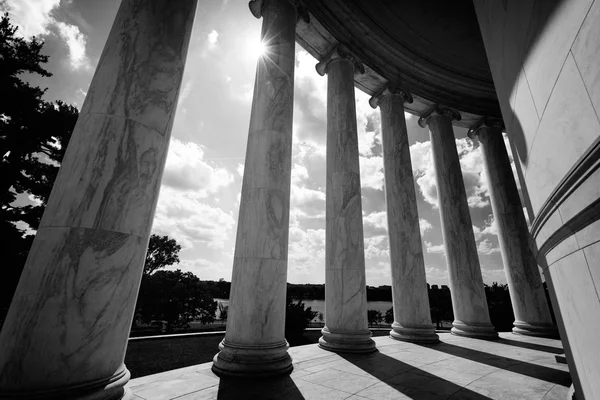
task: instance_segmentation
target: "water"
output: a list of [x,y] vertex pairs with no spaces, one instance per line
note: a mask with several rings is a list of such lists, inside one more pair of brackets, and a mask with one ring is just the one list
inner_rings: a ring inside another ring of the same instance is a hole
[[[392,307],[392,301],[367,301],[367,310],[376,310],[381,312],[384,317],[386,312],[386,311]],[[318,300],[304,299],[303,302],[307,308],[310,307],[312,311],[316,311],[325,314],[325,300]],[[225,299],[215,298],[214,300],[218,302],[222,303],[227,306],[229,305],[229,300]],[[217,318],[219,318],[219,314],[217,309]],[[318,322],[318,317],[313,320]]]

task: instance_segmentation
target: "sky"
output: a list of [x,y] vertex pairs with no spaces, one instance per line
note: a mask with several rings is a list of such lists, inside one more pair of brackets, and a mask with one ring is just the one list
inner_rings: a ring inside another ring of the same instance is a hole
[[[173,237],[182,247],[179,264],[173,267],[192,272],[203,280],[231,279],[237,220],[256,64],[260,51],[260,30],[262,22],[248,11],[248,0],[202,0],[198,6],[152,233]],[[319,76],[314,69],[317,61],[297,44],[294,99],[293,152],[288,269],[288,281],[292,283],[325,283],[325,195],[326,77]],[[48,88],[45,97],[47,101],[61,100],[81,108],[120,1],[115,0],[0,0],[0,7],[9,11],[11,22],[19,27],[18,34],[28,38],[33,35],[45,41],[43,53],[51,57],[45,68],[53,73],[53,77],[22,76],[33,84]],[[383,175],[379,109],[373,110],[368,104],[369,96],[356,88],[356,104],[359,141],[367,285],[390,285],[391,281]],[[448,285],[448,280],[437,200],[437,192],[428,131],[418,126],[416,116],[406,114],[411,155],[416,188],[427,280],[429,284]],[[479,144],[466,137],[466,129],[454,128],[484,282],[506,283]]]

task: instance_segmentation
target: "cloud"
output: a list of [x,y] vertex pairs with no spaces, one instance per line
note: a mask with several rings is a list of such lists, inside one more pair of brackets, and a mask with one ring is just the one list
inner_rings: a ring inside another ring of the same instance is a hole
[[49,33],[48,27],[56,22],[50,14],[52,10],[59,6],[61,0],[21,0],[9,2],[9,12],[11,16],[11,22],[20,29],[16,33],[25,37],[45,35]]
[[498,247],[494,247],[490,241],[490,240],[486,238],[480,242],[477,249],[479,253],[485,255],[489,255],[500,252],[500,249]]
[[426,232],[432,229],[433,227],[431,223],[426,220],[422,218],[419,219],[419,224],[421,235],[423,236],[425,232]]
[[169,146],[169,150],[162,182],[163,185],[177,190],[189,192],[194,197],[206,197],[233,182],[233,177],[226,169],[215,166],[208,162],[203,160],[204,152],[200,146],[192,142],[185,142],[172,138]]
[[366,216],[363,216],[363,227],[364,237],[369,238],[371,237],[387,235],[387,211],[382,211],[380,212],[374,212]]
[[[489,206],[489,193],[486,176],[483,172],[483,161],[480,147],[475,147],[473,142],[468,138],[456,139],[457,149],[459,156],[467,200],[470,207],[477,208],[483,208]],[[431,141],[417,142],[410,147],[413,171],[420,191],[427,202],[437,208],[438,204],[437,184],[431,150]]]
[[81,32],[77,26],[67,24],[63,22],[56,22],[56,26],[60,37],[65,41],[69,51],[69,60],[72,69],[77,70],[83,68],[91,68],[87,55],[86,57],[86,36]]
[[86,54],[86,46],[87,38],[80,30],[78,26],[56,20],[52,14],[60,5],[60,0],[20,0],[17,2],[11,2],[8,8],[11,16],[11,22],[19,28],[17,33],[24,37],[37,36],[44,36],[54,32],[62,39],[67,47],[69,54],[69,62],[72,69],[77,70],[83,68],[87,69],[91,67],[89,60]]
[[359,160],[360,166],[361,188],[369,188],[379,190],[383,190],[384,186],[383,157],[379,156],[367,157],[360,156]]
[[235,222],[232,213],[226,213],[222,209],[205,204],[187,193],[168,187],[162,186],[153,225],[153,231],[158,234],[166,235],[177,240],[184,248],[191,248],[200,243],[215,249],[222,249],[227,241],[231,238]]
[[326,197],[324,192],[308,188],[304,186],[292,185],[291,190],[291,213],[294,213],[297,217],[310,218],[324,218],[325,216]]
[[211,49],[211,50],[217,47],[218,36],[219,36],[218,32],[216,30],[212,30],[207,36],[207,41],[209,49]]
[[426,241],[424,242],[426,249],[427,253],[434,254],[445,254],[445,249],[444,244],[436,245],[434,245],[430,242]]
[[382,257],[389,258],[389,241],[387,235],[379,235],[377,236],[369,237],[365,237],[364,242],[364,246],[365,258],[370,259]]

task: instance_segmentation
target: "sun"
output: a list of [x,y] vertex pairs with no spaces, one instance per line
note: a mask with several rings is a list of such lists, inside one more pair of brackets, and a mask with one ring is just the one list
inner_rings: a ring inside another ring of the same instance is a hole
[[261,41],[257,40],[248,41],[246,48],[247,50],[248,57],[253,60],[256,60],[262,57],[266,52],[266,48],[265,44]]

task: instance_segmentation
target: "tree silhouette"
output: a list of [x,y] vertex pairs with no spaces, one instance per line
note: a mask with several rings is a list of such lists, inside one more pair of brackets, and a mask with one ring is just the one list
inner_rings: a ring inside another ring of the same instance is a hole
[[33,234],[38,227],[61,162],[78,116],[77,109],[62,102],[50,103],[43,100],[45,89],[34,87],[21,79],[21,74],[32,74],[50,78],[50,73],[41,66],[48,61],[48,56],[41,54],[43,43],[34,38],[27,40],[17,36],[17,27],[11,24],[7,12],[0,18],[0,218],[0,236],[3,241],[3,277],[0,286],[0,322],[4,318],[13,295],[33,239]]
[[161,236],[152,234],[150,238],[144,266],[144,275],[150,275],[158,269],[172,265],[180,262],[178,254],[181,249],[181,246],[177,244],[176,239],[171,239],[167,236]]

